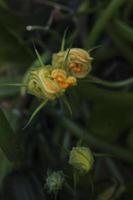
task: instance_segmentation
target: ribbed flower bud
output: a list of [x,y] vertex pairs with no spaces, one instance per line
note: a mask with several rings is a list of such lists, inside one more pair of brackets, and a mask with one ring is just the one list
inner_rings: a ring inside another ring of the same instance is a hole
[[53,80],[51,76],[51,69],[45,68],[37,68],[39,69],[32,70],[29,74],[28,80],[28,84],[27,88],[29,93],[34,95],[39,98],[44,99],[46,98],[51,99],[55,99],[60,94],[65,91],[60,87],[58,83]]
[[[54,66],[59,68],[64,66],[65,58],[66,57],[66,65],[70,73],[74,76],[78,78],[82,78],[86,77],[86,75],[90,72],[92,67],[91,66],[92,57],[90,57],[89,53],[86,51],[80,48],[72,48],[71,50],[70,48],[69,54],[68,51],[69,50],[58,52],[58,53],[53,55],[52,64]],[[68,55],[68,56],[65,55],[67,55],[68,52]]]
[[50,174],[48,176],[46,180],[46,186],[51,194],[51,192],[56,192],[61,189],[64,181],[64,176],[62,171],[56,171],[58,172],[53,172]]
[[89,148],[85,147],[73,147],[70,153],[69,161],[69,165],[70,163],[73,167],[81,172],[85,173],[89,172],[92,168],[93,167],[94,159],[92,153]]
[[68,76],[65,70],[61,69],[56,69],[51,67],[47,68],[41,67],[43,68],[38,68],[31,71],[30,72],[28,78],[28,84],[27,89],[29,93],[39,98],[43,99],[47,98],[52,100],[61,95],[65,92],[66,89],[75,85],[77,81],[75,77],[71,76]]

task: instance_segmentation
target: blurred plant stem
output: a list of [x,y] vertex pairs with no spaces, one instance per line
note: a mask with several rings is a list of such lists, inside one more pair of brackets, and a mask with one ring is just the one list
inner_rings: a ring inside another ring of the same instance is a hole
[[0,186],[1,188],[1,184],[2,182],[4,177],[11,171],[12,167],[12,165],[6,157],[3,152],[1,148],[0,149]]
[[125,92],[113,91],[101,88],[89,83],[86,89],[86,86],[85,88],[86,83],[80,82],[78,90],[78,93],[80,90],[80,94],[82,97],[94,102],[98,102],[103,104],[108,102],[108,104],[116,106],[119,106],[123,108],[133,108],[133,93],[131,92]]
[[[95,57],[98,58],[94,61],[95,63],[95,65],[99,65],[99,63],[107,61],[112,59],[116,57],[117,53],[117,49],[115,49],[111,47],[110,48],[106,45],[104,45],[101,49],[97,50]],[[108,52],[107,50],[108,48]]]
[[18,35],[15,31],[10,29],[5,26],[5,28],[9,34],[11,34],[18,43],[27,54],[33,61],[34,57],[34,54],[31,49],[27,46],[26,42],[21,38],[22,37]]
[[116,199],[121,196],[121,195],[126,189],[125,182],[123,176],[123,174],[121,173],[113,159],[109,158],[106,158],[106,161],[109,167],[109,169],[112,174],[118,182],[118,186],[116,187],[118,187],[113,196],[114,196],[114,199]]
[[106,161],[112,174],[113,175],[114,175],[121,184],[124,185],[124,179],[121,173],[120,172],[120,171],[117,166],[113,160],[114,159],[108,158],[106,158]]
[[84,80],[86,82],[97,84],[105,87],[112,88],[116,88],[123,87],[128,85],[133,84],[133,78],[130,78],[126,80],[120,81],[105,81],[96,77],[92,75],[89,75],[88,79]]
[[74,200],[76,198],[77,190],[77,173],[76,169],[73,169],[73,192]]
[[114,43],[115,45],[121,53],[123,56],[127,61],[129,63],[132,65],[133,65],[132,50],[130,46],[123,40],[120,34],[118,36],[117,30],[115,30],[115,26],[113,25],[109,25],[106,30],[111,39]]
[[66,181],[65,186],[66,188],[71,195],[73,195],[73,189]]
[[120,35],[126,40],[129,42],[131,42],[133,45],[133,28],[130,27],[125,23],[120,20],[116,20],[114,23],[115,29],[115,31],[116,29],[119,34]]
[[7,4],[4,0],[0,0],[0,7],[4,7],[2,8],[7,9],[8,8]]
[[1,121],[0,130],[0,147],[4,153],[7,159],[12,163],[13,163],[18,166],[21,161],[21,160],[23,156],[21,146],[20,146],[18,141],[18,137],[14,132],[5,116],[4,112],[0,109],[0,123]]
[[69,13],[73,13],[73,11],[68,7],[56,2],[48,0],[42,1],[44,0],[36,0],[37,2],[38,3],[46,5],[52,7],[57,7],[61,9],[63,11],[65,11]]
[[124,18],[127,22],[129,19],[130,15],[132,15],[133,7],[133,1],[132,0],[128,0],[127,5],[124,12]]
[[77,125],[76,124],[65,117],[60,116],[56,114],[56,117],[58,117],[61,125],[65,128],[70,131],[72,135],[76,137],[78,139],[83,138],[86,143],[88,143],[88,146],[98,149],[102,151],[110,154],[116,157],[116,158],[123,159],[121,160],[129,162],[133,163],[133,158],[132,153],[122,148],[109,143],[99,139],[100,138],[95,137],[94,135],[90,133],[86,130],[84,130]]
[[95,46],[98,39],[103,31],[106,25],[113,16],[115,13],[119,8],[121,6],[127,1],[125,0],[114,0],[109,2],[111,3],[108,6],[102,13],[97,20],[96,24],[95,22],[93,29],[92,27],[92,30],[89,35],[86,43],[86,48],[88,48],[88,49],[94,46],[94,44]]

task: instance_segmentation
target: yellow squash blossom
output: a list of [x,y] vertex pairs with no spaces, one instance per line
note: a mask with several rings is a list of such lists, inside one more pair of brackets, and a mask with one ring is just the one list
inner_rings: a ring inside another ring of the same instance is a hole
[[63,68],[64,64],[65,64],[70,73],[77,78],[82,78],[86,77],[86,75],[90,72],[92,67],[91,66],[92,57],[90,56],[88,52],[80,48],[72,48],[72,49],[64,51],[58,52],[58,53],[53,55],[52,65],[56,67],[58,66],[59,67]]
[[43,68],[39,68],[32,70],[29,74],[28,84],[27,88],[29,93],[36,96],[37,97],[43,99],[47,98],[50,99],[55,99],[60,93],[64,92],[60,87],[57,82],[54,81],[51,77],[51,69],[45,68],[47,67],[41,67]]
[[27,89],[29,93],[39,98],[44,99],[54,99],[64,93],[66,89],[76,84],[76,78],[75,78],[71,76],[67,76],[67,74],[64,70],[45,67],[41,67],[33,70],[29,73],[28,84]]

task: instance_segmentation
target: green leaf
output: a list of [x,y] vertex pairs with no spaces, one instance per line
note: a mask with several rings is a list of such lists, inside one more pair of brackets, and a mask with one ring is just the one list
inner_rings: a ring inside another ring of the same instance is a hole
[[20,146],[18,141],[18,137],[13,131],[3,111],[0,108],[0,147],[4,153],[8,160],[10,160],[12,162],[16,162],[21,160],[22,156],[22,151],[21,146]]
[[133,105],[133,94],[132,92],[128,92],[124,91],[123,92],[119,91],[116,91],[104,89],[92,84],[88,84],[86,88],[86,83],[82,82],[78,82],[80,83],[77,86],[77,93],[79,93],[81,99],[86,99],[94,102],[95,103],[102,103],[100,104],[109,103],[111,105],[120,106],[122,109],[124,106],[125,110],[126,108],[130,108],[132,111]]
[[12,165],[9,161],[5,156],[2,150],[0,148],[0,188],[4,177],[11,171],[12,167]]
[[132,125],[133,112],[132,111],[130,107],[128,108],[123,108],[119,106],[111,105],[106,103],[102,104],[101,104],[98,103],[93,106],[92,111],[91,117],[89,125],[91,132],[95,135],[107,141],[111,141],[109,142],[115,141],[117,140],[122,132]]
[[[33,58],[34,58],[33,53],[28,46],[28,45],[22,38],[21,33],[23,33],[25,29],[25,25],[22,22],[20,17],[16,17],[13,13],[11,13],[9,9],[7,9],[2,6],[0,6],[0,50],[0,65],[1,67],[5,65],[10,67],[15,66],[19,67],[23,66],[27,66],[32,62]],[[6,20],[6,24],[5,22]]]
[[0,7],[2,7],[6,9],[9,8],[7,6],[7,2],[6,4],[5,0],[0,0]]

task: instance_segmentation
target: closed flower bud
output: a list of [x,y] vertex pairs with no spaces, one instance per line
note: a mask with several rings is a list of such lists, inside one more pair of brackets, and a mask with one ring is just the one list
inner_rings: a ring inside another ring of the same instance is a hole
[[70,75],[67,79],[67,82],[69,86],[70,87],[74,85],[76,85],[77,81],[75,77],[71,76]]
[[70,164],[76,169],[83,173],[87,173],[88,172],[92,169],[94,160],[92,153],[89,148],[85,147],[73,147],[70,153],[69,161],[69,165]]
[[56,171],[58,172],[53,172],[50,174],[48,176],[46,180],[46,186],[51,194],[52,191],[53,192],[55,193],[56,192],[60,190],[61,190],[64,180],[64,176],[62,171]]
[[89,53],[86,51],[82,49],[78,48],[74,48],[70,49],[69,54],[67,49],[67,51],[58,52],[58,53],[53,55],[52,65],[56,67],[62,67],[64,66],[65,58],[68,52],[68,54],[66,64],[67,67],[70,73],[77,78],[82,78],[86,77],[86,75],[90,72],[92,67],[91,66],[92,57],[90,57]]

